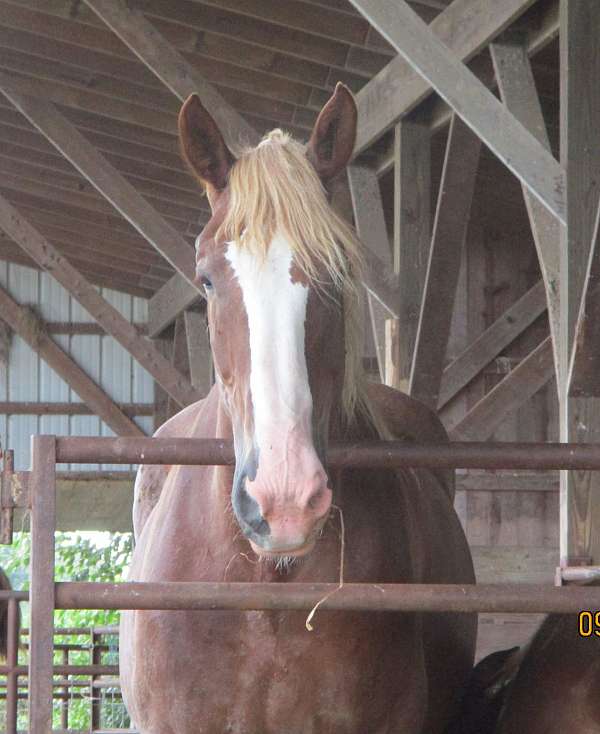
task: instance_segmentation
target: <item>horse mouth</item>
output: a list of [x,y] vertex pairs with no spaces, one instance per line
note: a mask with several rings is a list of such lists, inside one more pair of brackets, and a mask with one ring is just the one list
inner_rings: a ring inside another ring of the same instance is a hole
[[270,549],[263,548],[256,544],[251,540],[249,541],[252,549],[257,556],[264,560],[271,560],[276,562],[283,558],[300,558],[306,556],[314,549],[316,542],[316,538],[312,537],[302,546],[298,548],[290,549],[283,548],[279,549],[274,548]]

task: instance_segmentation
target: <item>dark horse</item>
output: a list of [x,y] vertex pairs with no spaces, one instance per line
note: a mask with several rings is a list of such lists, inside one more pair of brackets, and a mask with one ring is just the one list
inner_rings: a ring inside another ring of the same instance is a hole
[[584,637],[580,634],[577,614],[552,614],[547,617],[529,643],[521,649],[515,648],[494,653],[478,663],[471,676],[459,715],[445,734],[600,734],[600,624],[585,629],[592,633]]
[[[206,399],[185,409],[160,429],[160,436],[234,439],[236,467],[143,466],[137,476],[134,521],[137,543],[129,579],[137,581],[337,582],[340,575],[341,542],[345,550],[345,581],[471,583],[474,579],[469,549],[452,506],[452,477],[428,471],[327,471],[325,460],[327,441],[396,436],[422,441],[445,441],[443,426],[425,407],[389,388],[367,384],[363,376],[357,326],[361,253],[354,231],[329,207],[325,185],[346,166],[354,147],[357,113],[351,94],[340,84],[318,118],[307,149],[280,131],[272,131],[257,147],[234,156],[196,94],[185,102],[178,121],[184,158],[207,191],[213,216],[196,241],[197,279],[206,289],[216,383]],[[454,711],[472,664],[476,622],[474,615],[318,612],[312,633],[305,628],[306,612],[233,612],[141,611],[122,614],[121,671],[125,703],[142,734],[402,734],[440,734]]]

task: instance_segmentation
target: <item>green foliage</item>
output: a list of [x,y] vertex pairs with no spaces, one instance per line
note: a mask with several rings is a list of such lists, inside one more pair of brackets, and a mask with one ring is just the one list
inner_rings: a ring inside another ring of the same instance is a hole
[[[131,534],[88,533],[56,533],[55,575],[56,581],[85,581],[110,583],[121,581],[131,559],[133,539]],[[27,590],[29,586],[28,570],[31,551],[30,533],[17,533],[12,546],[0,546],[0,565],[8,575],[14,588]],[[85,628],[118,624],[119,613],[115,611],[73,610],[57,610],[55,614],[55,627]],[[128,719],[120,701],[110,690],[103,692],[102,725],[110,727],[128,727]],[[69,728],[76,730],[90,729],[90,701],[85,698],[69,700]],[[107,638],[110,649],[102,655],[102,664],[114,664],[118,663],[117,637]],[[69,652],[69,663],[87,665],[90,661],[89,649]],[[56,641],[89,645],[90,635],[55,638]],[[19,728],[25,730],[27,726],[25,706],[19,706]],[[60,702],[55,702],[54,727],[60,728]],[[23,625],[28,626],[28,605],[22,605]],[[61,652],[56,652],[55,664],[62,664]],[[0,730],[2,727],[4,714],[1,701],[0,706]],[[20,656],[22,664],[26,664],[26,652],[22,650]],[[88,681],[87,676],[79,679]]]

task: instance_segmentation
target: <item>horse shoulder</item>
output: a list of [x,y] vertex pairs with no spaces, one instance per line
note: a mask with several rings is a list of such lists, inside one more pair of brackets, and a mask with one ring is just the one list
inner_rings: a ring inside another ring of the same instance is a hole
[[[386,385],[375,383],[368,383],[368,395],[394,437],[400,440],[418,443],[444,443],[449,440],[446,430],[436,413],[422,402]],[[455,478],[453,470],[431,470],[443,485],[451,500],[454,500],[455,486]]]
[[[141,465],[137,472],[134,487],[133,524],[136,540],[139,536],[150,514],[158,501],[167,476],[171,467],[167,465]],[[156,430],[152,437],[159,438],[196,437],[209,437],[210,421],[203,420],[214,406],[217,389],[214,385],[207,397],[184,408],[168,420]]]

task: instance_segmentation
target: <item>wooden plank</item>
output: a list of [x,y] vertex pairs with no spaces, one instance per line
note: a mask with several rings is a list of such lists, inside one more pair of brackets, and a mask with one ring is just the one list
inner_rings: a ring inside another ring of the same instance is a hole
[[563,168],[543,146],[499,101],[439,39],[403,0],[351,0],[352,4],[359,9],[404,58],[426,79],[464,121],[554,216],[565,223],[565,178]]
[[[597,81],[600,76],[600,58],[597,41],[600,30],[600,4],[592,0],[573,0],[560,3],[560,73],[561,161],[567,173],[567,226],[562,229],[560,298],[562,316],[560,339],[560,355],[566,365],[573,361],[577,320],[581,310],[591,306],[591,299],[585,307],[582,302],[586,287],[586,275],[591,275],[592,248],[600,189],[600,147],[597,143],[597,122],[600,117],[600,90]],[[561,472],[560,521],[560,563],[597,563],[600,558],[600,501],[598,497],[599,478],[596,472]],[[583,398],[569,397],[568,372],[566,368],[559,389],[560,403],[560,440],[584,442],[597,441],[600,434],[600,403],[596,397]],[[600,345],[589,344],[588,350],[597,349]]]
[[426,274],[428,253],[431,234],[431,215],[430,211],[431,193],[431,157],[429,128],[419,120],[407,118],[401,121],[395,128],[394,205],[394,231],[393,268],[399,279],[399,318],[402,328],[390,327],[390,341],[387,348],[398,350],[392,359],[397,372],[397,385],[407,393],[416,338],[421,300]]
[[[190,367],[186,336],[186,331],[183,316],[183,314],[179,314],[176,319],[174,325],[172,348],[170,360],[174,368],[188,380],[190,379]],[[171,417],[177,413],[180,409],[176,402],[171,398],[169,398],[167,410],[168,416]]]
[[127,351],[131,353],[180,405],[185,406],[200,397],[187,380],[171,366],[165,358],[153,347],[152,343],[139,334],[133,325],[103,298],[98,292],[35,228],[31,226],[7,200],[0,196],[0,227],[10,236],[45,270],[55,277],[68,292],[93,316],[106,332],[115,338]]
[[548,492],[558,494],[559,488],[559,475],[558,471],[533,472],[504,470],[500,471],[470,470],[456,470],[456,491],[473,492],[479,491],[537,493]]
[[182,101],[194,92],[199,94],[205,107],[211,113],[230,147],[237,146],[241,143],[256,145],[260,140],[256,132],[244,119],[217,91],[156,29],[139,11],[129,9],[122,0],[85,0],[86,4],[104,21],[144,64]]
[[384,383],[389,386],[402,391],[406,392],[408,387],[406,379],[403,380],[399,361],[401,352],[400,347],[401,321],[397,318],[393,318],[385,320],[385,358]]
[[181,274],[192,284],[195,270],[193,250],[180,236],[124,178],[51,103],[29,97],[21,93],[18,84],[4,73],[0,73],[0,89],[34,126],[38,128],[97,190],[112,203],[115,207],[171,264]]
[[452,398],[472,380],[507,346],[513,341],[545,311],[546,305],[545,288],[543,282],[539,281],[498,319],[443,371],[438,406],[438,410],[442,409]]
[[458,117],[454,115],[450,128],[442,174],[425,281],[421,299],[421,305],[410,376],[409,393],[435,409],[438,405],[444,364],[449,336],[464,244],[467,232],[477,173],[481,142]]
[[119,407],[45,332],[43,323],[31,309],[19,305],[4,289],[0,288],[0,318],[28,344],[58,375],[64,379],[89,407],[96,414],[119,435],[128,436],[141,436],[145,435],[132,420],[123,414]]
[[524,358],[516,368],[487,394],[455,425],[447,428],[451,438],[459,440],[486,440],[510,413],[520,407],[550,380],[554,373],[553,353],[551,337],[547,337],[531,354]]
[[[430,84],[415,72],[408,62],[399,56],[388,63],[356,96],[359,110],[356,153],[362,152],[401,118],[412,110],[432,92]],[[529,0],[454,0],[447,9],[438,15],[429,26],[431,32],[459,59],[467,61],[484,48],[492,39],[506,28],[536,0]]]
[[569,394],[573,397],[600,397],[600,212],[600,204],[597,213],[595,227],[585,280],[585,284],[576,326],[575,339],[569,367],[568,383],[569,387]]
[[[378,179],[374,171],[369,166],[351,165],[347,172],[356,229],[358,235],[365,244],[378,258],[385,267],[392,271],[392,258]],[[397,294],[394,300],[394,311],[390,311],[371,291],[367,289],[368,311],[374,341],[381,381],[385,381],[385,319],[397,311]]]
[[[67,402],[32,402],[0,401],[0,414],[13,415],[94,415],[93,411],[85,403]],[[154,409],[153,404],[133,403],[121,404],[117,407],[119,407],[123,414],[129,417],[153,415]],[[49,333],[47,327],[45,332]]]
[[208,328],[205,316],[199,312],[187,310],[183,314],[185,326],[189,364],[192,384],[203,396],[207,395],[213,383],[212,374],[213,370],[211,349]]
[[[508,109],[540,142],[549,152],[551,148],[539,98],[536,88],[526,45],[522,37],[507,36],[489,46],[502,101]],[[560,225],[554,216],[523,186],[523,191],[546,293],[549,317],[550,331],[553,339],[556,373],[560,370],[558,351],[560,320],[559,282],[560,260]]]

